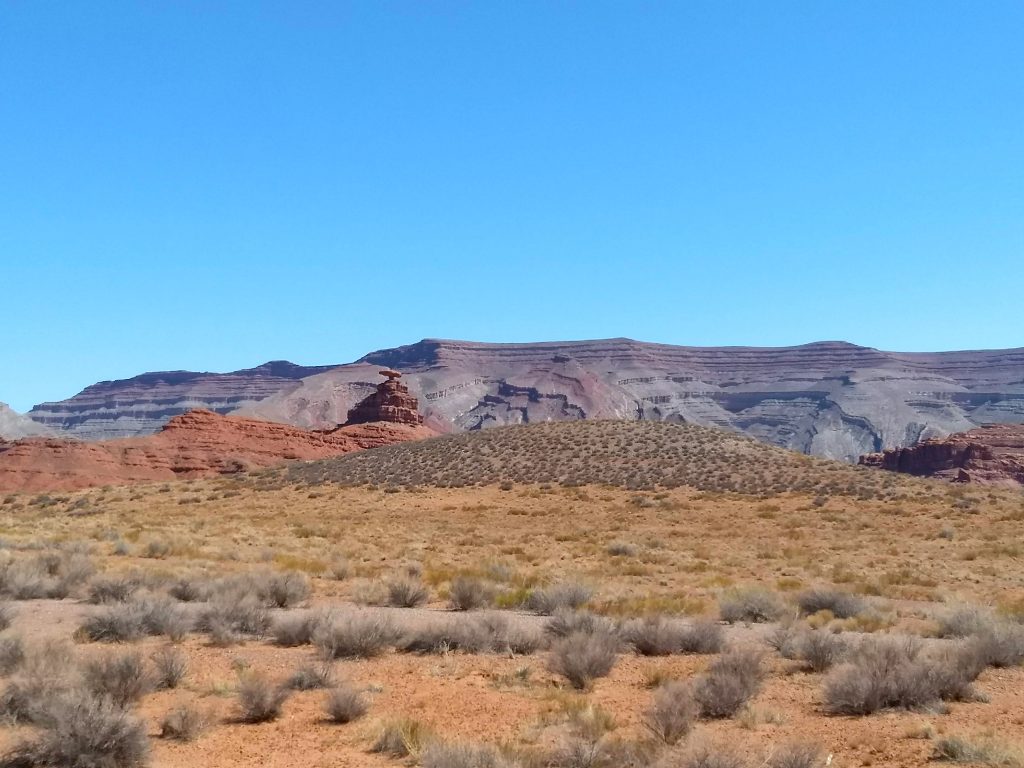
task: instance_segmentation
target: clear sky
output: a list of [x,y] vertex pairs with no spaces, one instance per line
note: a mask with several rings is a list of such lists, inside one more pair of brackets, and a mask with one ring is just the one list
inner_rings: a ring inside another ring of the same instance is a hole
[[694,345],[786,345],[833,338],[899,351],[1024,346],[1024,4],[1020,0],[599,2],[474,1],[258,2],[0,0],[0,308],[6,329],[0,349],[0,397],[18,409],[69,396],[91,382],[160,369],[230,370],[283,358],[306,364],[345,363],[371,350],[437,336],[496,342],[618,337]]

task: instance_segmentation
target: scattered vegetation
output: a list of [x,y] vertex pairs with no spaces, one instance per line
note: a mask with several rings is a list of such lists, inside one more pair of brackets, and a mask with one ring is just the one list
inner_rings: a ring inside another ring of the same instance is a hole
[[194,706],[186,705],[179,705],[168,712],[160,721],[160,737],[167,739],[184,742],[193,742],[209,727],[209,716]]
[[335,723],[344,724],[352,722],[364,716],[368,710],[368,704],[363,694],[350,684],[346,683],[340,683],[328,691],[324,706],[327,718]]
[[703,717],[710,718],[725,718],[734,716],[760,689],[763,673],[761,666],[762,658],[759,652],[749,649],[733,649],[715,658],[704,674],[697,679],[693,694]]
[[260,723],[275,720],[281,715],[284,704],[291,692],[285,687],[274,684],[264,676],[257,673],[246,673],[241,677],[238,688],[238,703],[241,721],[248,723]]
[[659,739],[669,745],[675,745],[689,733],[701,711],[690,684],[678,681],[670,681],[656,689],[652,706],[647,712],[644,722],[646,727]]
[[754,587],[747,588],[730,590],[721,597],[719,603],[719,611],[721,619],[729,623],[743,622],[754,623],[774,622],[782,617],[786,611],[786,605],[777,594],[765,589]]
[[588,688],[594,679],[606,676],[614,666],[620,642],[615,635],[600,632],[594,633],[575,632],[556,641],[552,647],[549,658],[548,665],[551,671],[564,677],[576,688],[582,690]]

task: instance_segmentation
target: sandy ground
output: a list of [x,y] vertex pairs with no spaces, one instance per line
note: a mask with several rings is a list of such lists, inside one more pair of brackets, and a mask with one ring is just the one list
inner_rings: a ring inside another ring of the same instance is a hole
[[[45,507],[20,497],[0,507],[0,532],[19,558],[43,543],[91,542],[98,565],[109,572],[137,570],[161,577],[198,572],[214,575],[260,568],[301,569],[313,577],[315,607],[347,606],[365,582],[413,567],[431,588],[432,600],[426,609],[392,609],[404,616],[428,616],[445,611],[449,583],[457,573],[483,573],[496,562],[508,570],[507,589],[571,576],[596,586],[595,609],[614,616],[654,611],[712,616],[722,589],[756,583],[788,594],[810,585],[837,584],[865,595],[888,620],[878,630],[930,633],[934,616],[965,600],[1012,611],[1024,594],[1021,540],[1024,499],[1018,494],[982,491],[936,490],[929,498],[861,501],[840,497],[818,506],[800,495],[758,499],[680,492],[638,494],[609,489],[466,488],[397,493],[343,488],[258,490],[220,480],[131,489],[106,489],[68,495]],[[419,656],[389,652],[375,659],[337,662],[337,674],[364,689],[372,705],[366,719],[340,727],[322,719],[323,692],[296,693],[277,722],[255,725],[237,723],[234,690],[241,668],[283,679],[314,655],[312,648],[285,649],[261,640],[221,649],[195,634],[181,644],[191,663],[183,689],[148,695],[139,709],[156,738],[160,718],[178,702],[193,702],[210,712],[215,725],[193,745],[153,739],[153,766],[384,766],[397,761],[367,752],[382,723],[403,715],[425,722],[446,738],[522,746],[553,745],[583,702],[598,706],[613,718],[615,738],[643,737],[642,715],[653,697],[646,680],[657,670],[683,679],[702,671],[712,656],[641,657],[622,654],[611,674],[580,695],[545,669],[545,652],[514,658],[461,654]],[[822,677],[771,654],[769,678],[743,718],[701,724],[693,738],[721,739],[759,763],[773,746],[794,740],[818,740],[841,766],[911,766],[927,764],[933,744],[917,736],[926,723],[936,732],[1024,741],[1024,669],[987,670],[977,683],[988,702],[952,703],[945,714],[892,712],[865,717],[827,717],[821,707]],[[20,602],[13,629],[31,644],[45,637],[71,637],[92,605],[72,600]],[[760,643],[769,627],[729,627],[730,643]],[[338,555],[345,555],[353,573],[341,582],[320,575]],[[632,544],[631,556],[612,556],[606,550],[614,541]],[[152,541],[168,543],[167,555],[146,557]],[[163,643],[149,638],[132,646],[148,653]],[[23,734],[7,727],[0,734],[5,746]],[[79,644],[79,653],[95,653],[100,644]],[[541,619],[513,613],[526,623]]]

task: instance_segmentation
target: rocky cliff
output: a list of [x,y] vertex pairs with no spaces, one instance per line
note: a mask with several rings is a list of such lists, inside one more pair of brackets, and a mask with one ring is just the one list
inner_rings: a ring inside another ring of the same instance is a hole
[[254,368],[225,373],[206,373],[183,371],[146,373],[126,380],[106,381],[91,385],[68,400],[38,404],[27,414],[36,422],[61,435],[88,440],[101,440],[152,434],[173,417],[192,409],[207,409],[224,415],[274,394],[283,393],[297,386],[302,378],[327,371],[332,366],[306,367],[283,361],[272,361]]
[[11,409],[7,404],[0,402],[0,440],[13,440],[24,437],[33,436],[43,436],[52,434],[51,430],[43,425],[36,422],[26,415],[20,414]]
[[382,365],[401,372],[428,425],[440,430],[463,431],[504,424],[591,418],[677,421],[736,430],[769,443],[812,454],[854,461],[864,453],[908,445],[989,422],[1024,423],[1024,349],[924,354],[886,352],[841,342],[824,342],[785,348],[696,348],[644,343],[625,339],[527,344],[490,344],[437,340],[371,353],[356,363],[303,379],[298,387],[245,408],[246,412],[314,427],[342,421],[349,408],[371,391],[373,374]]
[[218,414],[205,410],[194,410],[174,417],[156,434],[144,437],[94,442],[51,438],[31,438],[0,444],[0,491],[52,491],[233,473],[292,461],[317,459],[434,435],[433,431],[420,425],[376,423],[342,427],[328,432],[312,432],[287,425]]
[[957,482],[1024,485],[1024,425],[987,425],[980,428],[938,439],[927,440],[911,447],[893,449],[860,457],[860,464],[913,475],[937,477]]
[[[439,431],[468,431],[504,424],[598,418],[676,421],[736,430],[769,443],[812,454],[854,461],[862,454],[905,446],[991,422],[1024,423],[1024,349],[930,353],[887,352],[840,342],[821,342],[796,347],[764,348],[743,347],[707,348],[653,344],[624,339],[501,345],[433,339],[372,353],[355,363],[324,369],[306,369],[279,377],[201,374],[204,389],[216,388],[216,396],[202,393],[212,409],[322,430],[346,421],[350,409],[375,392],[381,366],[398,371],[418,405],[425,424]],[[192,383],[143,387],[131,380],[98,385],[63,403],[41,406],[31,413],[80,436],[137,434],[155,428],[172,412],[199,398]]]

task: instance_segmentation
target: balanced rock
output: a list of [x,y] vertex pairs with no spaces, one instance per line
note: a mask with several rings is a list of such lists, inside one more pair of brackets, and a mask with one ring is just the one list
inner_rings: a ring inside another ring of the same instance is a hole
[[401,373],[388,369],[378,371],[386,380],[378,385],[376,391],[355,405],[347,414],[346,425],[362,424],[376,422],[385,422],[416,425],[423,424],[423,419],[418,410],[418,401],[409,391],[408,387],[400,382]]

